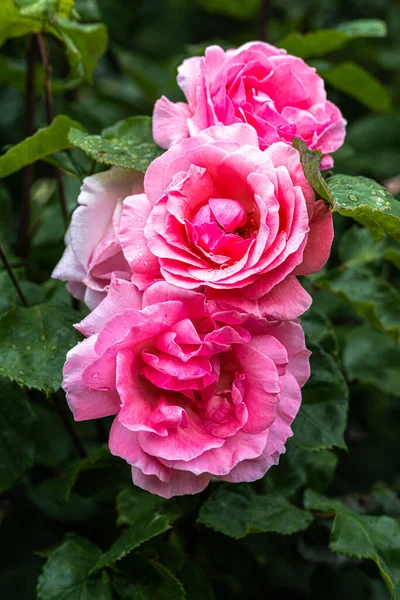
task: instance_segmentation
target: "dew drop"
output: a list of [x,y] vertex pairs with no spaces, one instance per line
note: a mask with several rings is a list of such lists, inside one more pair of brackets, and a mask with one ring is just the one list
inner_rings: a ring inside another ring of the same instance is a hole
[[99,372],[93,372],[91,376],[94,380],[95,379],[99,376]]
[[351,194],[347,197],[353,202],[358,202],[359,200],[358,196],[354,195],[355,194]]
[[108,387],[101,387],[97,388],[99,390],[97,391],[102,391],[106,392],[110,391],[110,388]]

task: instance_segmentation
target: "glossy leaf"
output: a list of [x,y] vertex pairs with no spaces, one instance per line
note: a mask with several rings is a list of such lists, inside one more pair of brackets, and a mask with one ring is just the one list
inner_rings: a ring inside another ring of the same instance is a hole
[[20,385],[45,391],[49,394],[60,388],[62,378],[62,370],[67,351],[80,340],[80,335],[71,327],[79,318],[79,314],[71,309],[64,308],[61,312],[59,308],[48,303],[27,308],[12,308],[0,318],[0,374],[6,376],[15,381]]
[[145,172],[150,163],[163,152],[152,140],[151,121],[150,117],[131,117],[104,130],[100,136],[88,135],[75,129],[71,130],[69,137],[71,143],[82,150],[97,162]]
[[376,239],[381,238],[385,232],[389,233],[396,241],[400,242],[400,201],[396,200],[385,188],[369,178],[363,177],[355,177],[343,175],[335,175],[328,180],[328,185],[333,197],[332,209],[345,216],[351,217],[370,229]]

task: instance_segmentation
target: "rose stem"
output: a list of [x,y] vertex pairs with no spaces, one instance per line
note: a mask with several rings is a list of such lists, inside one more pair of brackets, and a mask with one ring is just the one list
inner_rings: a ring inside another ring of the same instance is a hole
[[24,307],[28,308],[28,303],[26,298],[16,278],[8,261],[3,248],[0,243],[0,257],[9,276],[20,299]]
[[270,0],[262,0],[261,5],[260,11],[259,30],[260,41],[267,41],[268,37],[268,25],[270,14]]
[[[35,125],[35,106],[36,84],[36,65],[37,45],[35,36],[31,36],[27,37],[26,56],[25,98],[25,136],[29,137],[33,134]],[[18,253],[22,258],[26,259],[28,255],[30,242],[30,190],[33,182],[34,164],[26,166],[23,171],[21,196],[20,217],[20,240]]]
[[[37,34],[37,39],[44,69],[44,95],[46,115],[48,126],[52,123],[54,117],[53,100],[51,85],[51,67],[47,50],[46,42],[41,34]],[[55,176],[57,183],[61,210],[65,228],[68,224],[68,213],[62,177],[60,170],[55,166]]]
[[87,458],[87,453],[80,439],[73,426],[72,426],[65,409],[64,403],[60,402],[60,399],[54,393],[52,397],[54,404],[55,408],[75,448],[79,455],[83,458]]

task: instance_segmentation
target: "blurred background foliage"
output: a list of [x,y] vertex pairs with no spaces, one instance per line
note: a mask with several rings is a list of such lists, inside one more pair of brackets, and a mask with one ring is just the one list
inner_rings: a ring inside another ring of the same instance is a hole
[[[30,193],[30,252],[24,257],[20,245],[23,175],[14,172],[0,181],[0,239],[31,308],[24,309],[4,270],[0,271],[0,376],[0,392],[0,492],[0,591],[6,600],[33,599],[39,573],[38,597],[42,600],[108,599],[203,600],[270,597],[299,599],[382,600],[400,597],[400,358],[399,247],[386,235],[378,240],[353,220],[335,214],[335,240],[331,258],[323,272],[303,280],[315,302],[302,321],[312,353],[312,373],[285,457],[263,480],[253,485],[216,485],[200,496],[165,502],[131,487],[127,465],[109,456],[100,443],[106,441],[102,426],[82,422],[75,426],[89,456],[79,458],[58,412],[64,401],[59,379],[65,351],[77,341],[70,325],[77,320],[63,284],[47,280],[62,252],[65,227],[59,205],[53,166],[61,167],[68,212],[74,209],[82,177],[103,167],[65,143],[35,164]],[[28,33],[45,30],[52,71],[55,115],[66,115],[94,135],[116,122],[134,115],[150,115],[155,101],[163,94],[176,101],[182,98],[175,80],[177,67],[186,56],[201,54],[209,43],[232,48],[252,39],[264,39],[306,59],[325,78],[329,99],[338,104],[348,122],[347,142],[335,155],[335,173],[369,176],[386,185],[399,198],[400,156],[400,2],[395,0],[269,0],[80,0],[64,2],[66,12],[56,21],[48,16],[54,5],[51,0],[20,0],[19,7],[31,20],[25,32],[9,20],[12,0],[0,0],[0,142],[3,152],[26,138],[25,82]],[[45,323],[57,329],[51,357],[37,346],[35,359],[30,358],[29,337],[35,334],[34,313],[18,312],[25,325],[25,335],[16,339],[6,310],[32,311],[40,305]],[[43,96],[44,71],[37,56],[34,129],[48,124]],[[16,358],[10,349],[13,343],[25,353]],[[53,314],[63,312],[63,328]],[[24,374],[24,359],[33,372]],[[29,397],[24,386],[29,378]]]

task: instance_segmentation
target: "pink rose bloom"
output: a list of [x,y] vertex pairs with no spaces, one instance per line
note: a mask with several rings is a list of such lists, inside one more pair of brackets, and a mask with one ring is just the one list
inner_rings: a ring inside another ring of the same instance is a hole
[[112,426],[109,443],[112,453],[125,459],[132,467],[133,483],[144,489],[167,498],[202,491],[214,476],[229,482],[254,481],[261,478],[284,450],[287,438],[292,435],[291,426],[301,403],[301,387],[309,377],[309,353],[305,347],[303,331],[299,323],[268,321],[234,311],[223,311],[215,301],[207,301],[204,294],[175,287],[165,282],[156,282],[141,293],[132,282],[113,278],[107,298],[76,327],[88,337],[69,352],[65,366],[63,386],[67,394],[67,399],[76,421],[117,415]]
[[344,143],[346,122],[337,107],[327,99],[323,81],[314,68],[307,65],[302,59],[288,54],[283,50],[262,42],[250,42],[235,50],[225,51],[217,45],[206,48],[205,56],[186,59],[178,69],[178,83],[188,102],[173,103],[163,96],[155,105],[153,120],[153,133],[156,143],[163,148],[190,136],[196,135],[202,130],[219,123],[227,125],[242,122],[252,125],[257,131],[260,148],[265,149],[274,142],[281,141],[291,144],[293,136],[300,137],[312,149],[319,149],[325,156],[322,168],[330,168],[334,162],[328,154],[335,151]]
[[74,297],[84,301],[90,309],[96,307],[106,295],[110,282],[112,272],[119,277],[129,279],[131,275],[131,271],[122,251],[116,234],[118,229],[123,200],[128,195],[143,192],[143,175],[137,172],[118,168],[113,169],[85,178],[78,199],[79,207],[73,212],[71,224],[65,236],[66,250],[51,276],[69,282],[67,288]]
[[219,125],[174,145],[150,165],[145,177],[145,193],[125,198],[118,236],[126,258],[134,274],[134,280],[141,289],[159,277],[179,287],[194,289],[205,284],[208,297],[227,302],[232,307],[261,316],[267,315],[280,320],[296,318],[311,306],[311,298],[298,282],[295,276],[319,271],[328,259],[333,236],[331,211],[322,200],[315,202],[315,195],[304,175],[297,150],[279,141],[262,152],[258,147],[256,131],[248,125],[236,124],[227,127]]

